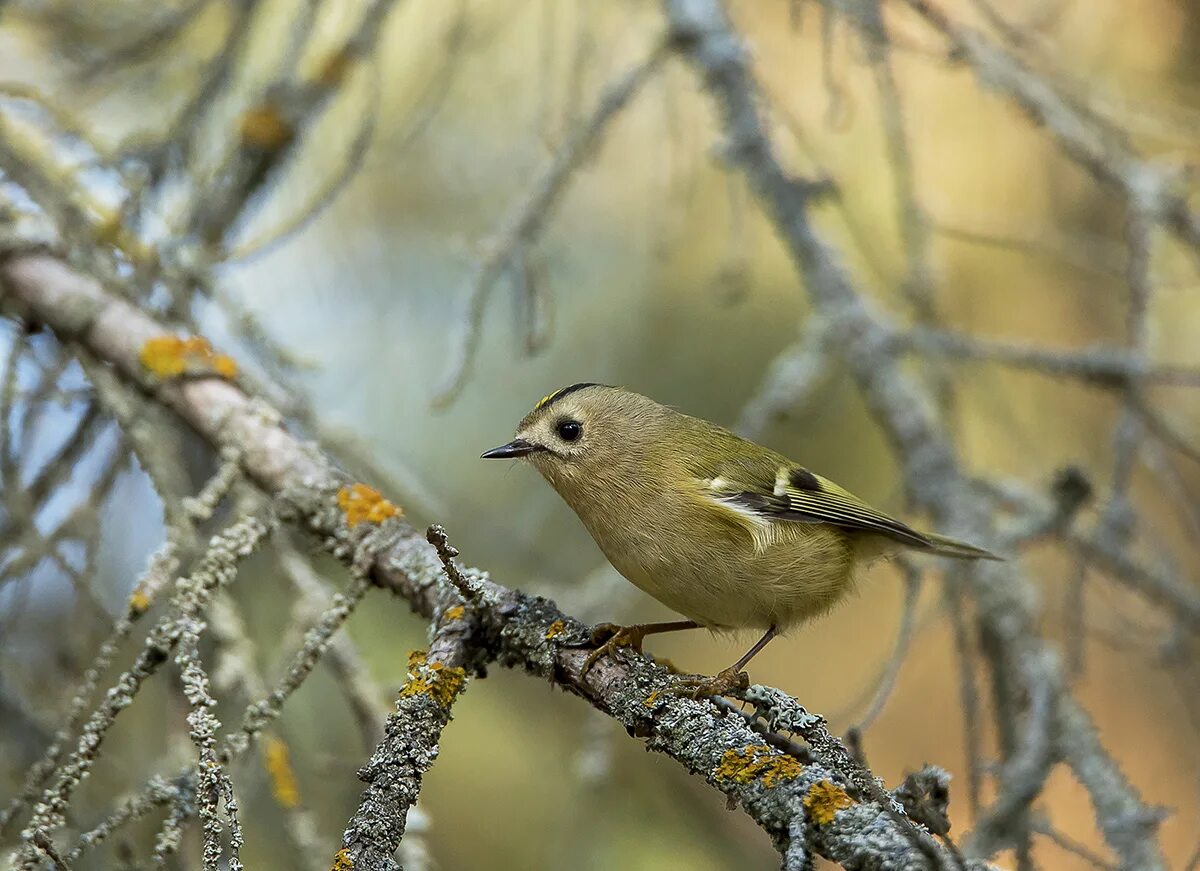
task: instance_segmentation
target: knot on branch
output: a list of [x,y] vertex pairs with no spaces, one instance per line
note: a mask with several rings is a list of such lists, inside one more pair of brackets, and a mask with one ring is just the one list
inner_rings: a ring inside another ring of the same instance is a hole
[[1092,484],[1080,466],[1068,465],[1059,469],[1055,475],[1051,488],[1052,495],[1058,508],[1059,515],[1065,523],[1074,517],[1080,509],[1093,499],[1094,493]]
[[[668,0],[668,17],[670,24],[670,40],[673,48],[682,53],[688,53],[700,46],[711,47],[712,40],[719,39],[723,35],[728,36],[728,32],[719,26],[721,12],[714,0]],[[732,60],[738,60],[742,50],[737,40],[727,39],[728,50],[732,52]],[[715,26],[714,16],[719,16]]]
[[949,788],[951,775],[941,767],[927,764],[917,772],[910,773],[893,793],[910,819],[923,825],[933,833],[940,836],[946,836],[950,830],[949,808],[950,796]]
[[291,143],[295,134],[294,126],[285,116],[283,109],[277,102],[268,100],[249,108],[242,115],[239,122],[239,133],[243,146],[268,153],[280,151]]

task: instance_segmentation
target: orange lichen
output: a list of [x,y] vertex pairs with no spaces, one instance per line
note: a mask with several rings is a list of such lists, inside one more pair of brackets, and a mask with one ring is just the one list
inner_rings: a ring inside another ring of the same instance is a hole
[[347,848],[342,848],[337,853],[331,867],[330,871],[352,871],[354,862]]
[[466,684],[466,672],[462,667],[447,666],[439,662],[428,662],[425,651],[411,651],[408,658],[408,679],[398,694],[403,698],[429,694],[442,708],[448,709]]
[[559,636],[565,631],[566,627],[563,620],[555,620],[547,629],[544,636],[546,640],[551,640]]
[[812,822],[818,826],[827,824],[833,821],[838,811],[852,805],[854,801],[842,788],[827,780],[822,780],[813,785],[808,791],[803,800],[803,804]]
[[781,782],[795,778],[803,772],[803,766],[791,756],[773,750],[766,745],[748,745],[742,748],[726,750],[713,776],[719,780],[731,780],[743,784],[748,784],[760,778],[765,786],[771,787]]
[[240,134],[243,144],[267,151],[277,151],[291,142],[294,132],[292,126],[283,115],[279,107],[270,103],[266,103],[252,107],[244,112],[240,120]]
[[280,739],[270,735],[264,743],[264,765],[270,778],[272,793],[280,806],[286,809],[293,809],[300,804],[299,786],[289,759],[288,746]]
[[403,514],[399,508],[384,497],[380,492],[365,484],[355,483],[349,486],[341,488],[337,495],[337,502],[344,514],[348,525],[352,528],[364,521],[378,524],[391,517]]
[[455,621],[461,619],[465,613],[465,607],[462,605],[456,605],[447,609],[444,615],[444,621],[447,622]]
[[237,374],[237,365],[229,356],[215,353],[207,339],[201,336],[182,337],[171,335],[162,335],[147,340],[140,349],[139,358],[144,368],[160,378],[169,378],[187,375],[207,375],[214,374],[227,379],[233,379]]

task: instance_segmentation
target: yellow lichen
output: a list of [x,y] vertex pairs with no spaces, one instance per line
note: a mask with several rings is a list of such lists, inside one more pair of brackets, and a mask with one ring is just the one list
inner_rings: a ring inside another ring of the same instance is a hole
[[351,871],[353,868],[353,860],[347,848],[342,848],[337,853],[331,867],[330,871]]
[[102,245],[109,245],[126,253],[130,259],[136,263],[144,263],[152,259],[152,252],[138,237],[127,228],[122,218],[122,213],[119,208],[108,212],[102,212],[93,230],[95,241]]
[[562,634],[566,628],[564,621],[560,620],[555,620],[547,629],[544,636],[546,640],[551,640]]
[[215,354],[212,358],[212,363],[213,369],[217,374],[226,379],[231,379],[237,376],[237,366],[234,360],[229,356],[222,354]]
[[137,588],[130,596],[128,603],[129,616],[139,616],[145,612],[150,607],[151,601],[149,596],[143,589]]
[[335,87],[341,84],[352,67],[356,59],[353,52],[343,49],[330,54],[321,66],[317,74],[317,80],[323,85],[330,87]]
[[215,374],[228,380],[237,376],[237,364],[227,355],[214,353],[210,343],[203,336],[182,337],[171,335],[162,335],[147,340],[140,349],[139,357],[144,369],[161,378],[170,378],[185,375],[206,375]]
[[660,695],[660,691],[655,690],[643,701],[643,705],[648,708],[654,708]]
[[337,496],[337,502],[344,514],[348,525],[352,528],[364,521],[378,524],[391,517],[402,514],[400,509],[384,497],[380,492],[365,484],[355,483],[349,486],[341,488]]
[[748,745],[742,748],[726,750],[713,776],[719,780],[732,780],[738,783],[747,784],[759,778],[767,788],[799,776],[803,770],[803,766],[792,757],[772,749],[766,745]]
[[240,121],[240,136],[244,144],[266,151],[277,151],[291,142],[293,135],[293,127],[284,117],[279,107],[268,103],[252,107],[242,114]]
[[422,695],[429,695],[443,708],[448,709],[466,684],[466,673],[463,668],[455,666],[449,667],[439,662],[428,662],[425,651],[411,651],[408,658],[408,679],[399,692],[400,698]]
[[449,622],[461,619],[465,613],[465,607],[462,605],[456,605],[447,609],[444,615],[444,621]]
[[161,377],[170,377],[180,375],[185,371],[184,340],[176,336],[166,335],[152,338],[145,342],[140,351],[140,361],[147,370]]
[[286,809],[293,809],[300,804],[299,786],[290,762],[287,745],[277,737],[269,736],[264,743],[264,764],[270,778],[272,792],[279,805]]
[[827,824],[833,821],[836,815],[837,811],[851,806],[855,801],[840,787],[828,780],[822,780],[812,786],[803,799],[803,804],[811,820],[818,826]]

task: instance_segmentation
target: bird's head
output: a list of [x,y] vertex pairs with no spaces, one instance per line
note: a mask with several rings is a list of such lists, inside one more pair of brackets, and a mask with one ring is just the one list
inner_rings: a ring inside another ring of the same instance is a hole
[[662,419],[664,408],[653,401],[624,389],[595,383],[579,383],[563,388],[543,398],[519,423],[513,440],[483,453],[482,458],[526,458],[569,502],[575,488],[587,486],[594,492],[608,482],[626,481],[629,462],[641,463]]

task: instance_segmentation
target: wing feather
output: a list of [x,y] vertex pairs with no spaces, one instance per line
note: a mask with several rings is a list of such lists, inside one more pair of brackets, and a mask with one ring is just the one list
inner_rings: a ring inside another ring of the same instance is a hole
[[[774,475],[744,476],[726,474],[710,479],[709,488],[712,497],[730,507],[770,520],[829,524],[864,533],[881,535],[912,547],[924,549],[934,546],[933,540],[903,523],[877,510],[834,483],[797,466],[785,465],[777,468]],[[745,480],[751,477],[761,480]]]
[[696,448],[685,468],[701,485],[702,497],[712,501],[748,528],[759,552],[774,545],[782,528],[787,522],[826,524],[868,536],[882,537],[909,548],[961,559],[1002,559],[980,547],[941,535],[923,533],[874,508],[845,489],[774,452],[746,442],[734,434],[706,422],[693,420]]

